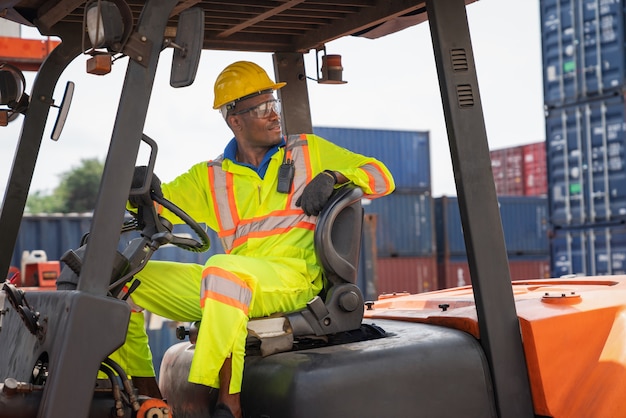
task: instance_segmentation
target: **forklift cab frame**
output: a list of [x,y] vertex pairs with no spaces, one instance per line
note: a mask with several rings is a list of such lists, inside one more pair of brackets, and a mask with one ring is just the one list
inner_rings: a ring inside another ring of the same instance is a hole
[[[87,416],[93,390],[93,379],[103,358],[123,343],[129,312],[126,303],[105,296],[119,236],[117,232],[123,221],[125,205],[144,127],[159,58],[169,19],[179,13],[181,5],[176,0],[142,1],[142,10],[131,36],[135,53],[130,55],[90,233],[92,239],[87,247],[76,292],[43,292],[35,298],[37,309],[46,316],[45,334],[33,339],[5,314],[2,333],[15,333],[17,352],[23,353],[11,364],[33,364],[32,353],[44,346],[50,365],[50,376],[43,391],[38,417]],[[325,37],[331,40],[403,15],[428,16],[457,188],[480,329],[480,342],[489,363],[498,416],[532,416],[532,402],[517,316],[509,276],[508,265],[494,184],[464,0],[430,0],[413,2],[400,0],[378,2],[355,19],[361,26],[353,29],[342,22]],[[0,277],[6,277],[44,131],[54,88],[60,75],[70,62],[83,52],[83,27],[78,18],[63,10],[81,5],[80,1],[63,2],[36,10],[37,18],[28,21],[17,7],[9,7],[8,17],[21,23],[36,24],[42,33],[59,36],[63,41],[42,64],[33,87],[0,215],[0,229],[5,237],[0,243]],[[276,81],[287,81],[287,86],[278,92],[284,106],[283,121],[286,134],[312,131],[312,126],[302,53],[320,46],[303,40],[297,46],[272,48]],[[228,49],[228,36],[218,39],[204,39],[203,48]],[[288,7],[302,2],[291,0],[281,6]],[[18,365],[9,371],[25,374]],[[387,14],[385,18],[375,15],[374,10]],[[3,375],[8,363],[0,362]]]

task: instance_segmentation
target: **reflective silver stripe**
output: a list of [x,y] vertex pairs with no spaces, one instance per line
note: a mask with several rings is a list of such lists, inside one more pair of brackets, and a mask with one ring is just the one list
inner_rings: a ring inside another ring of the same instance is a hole
[[[232,214],[229,201],[233,192],[227,188],[227,174],[222,168],[223,155],[208,163],[208,168],[213,170],[213,180],[214,200],[216,204],[222,230],[219,235],[224,249],[228,254],[233,249],[235,240],[244,237],[252,232],[267,232],[279,228],[284,228],[292,226],[308,218],[304,215],[277,216],[273,219],[265,218],[261,220],[242,224],[236,220],[236,214]],[[299,196],[306,185],[310,180],[307,174],[308,162],[303,147],[308,146],[308,141],[306,135],[290,135],[286,140],[285,153],[290,152],[289,158],[293,161],[295,172],[293,186],[294,193],[290,196],[290,209],[299,210],[300,208],[295,205],[296,200],[295,196]],[[226,200],[222,196],[227,196]]]
[[261,220],[248,223],[242,224],[237,228],[236,239],[240,238],[255,232],[270,232],[277,229],[292,227],[300,222],[310,223],[312,225],[316,225],[312,222],[310,222],[310,218],[303,213],[299,214],[289,215],[282,215],[271,214]]
[[223,154],[219,156],[216,159],[208,161],[207,165],[210,166],[217,166],[221,167],[222,163],[224,159]]
[[220,236],[220,240],[224,249],[226,253],[230,253],[232,250],[234,246],[235,235],[233,234],[228,234],[228,235],[221,237]]
[[[232,249],[234,238],[235,221],[230,209],[229,200],[231,191],[227,189],[227,173],[222,169],[223,155],[216,159],[208,162],[208,166],[213,172],[213,199],[217,206],[218,214],[222,230],[220,234],[220,238],[223,246],[226,252],[230,252]],[[225,200],[223,196],[227,197]]]
[[375,184],[369,184],[373,191],[373,195],[383,194],[388,191],[388,186],[386,182],[386,178],[380,170],[375,164],[369,163],[359,167],[359,168],[367,172],[373,180]]
[[226,297],[237,301],[246,306],[249,306],[252,298],[252,293],[250,289],[237,283],[233,282],[233,281],[215,274],[209,274],[203,278],[201,293],[203,296],[208,291],[213,292]]
[[309,145],[305,135],[290,135],[287,140],[285,152],[291,151],[291,158],[293,161],[295,168],[295,174],[293,184],[293,193],[290,205],[290,209],[298,210],[299,209],[295,204],[297,200],[296,196],[300,196],[306,185],[310,180],[307,175],[307,163],[303,147]]

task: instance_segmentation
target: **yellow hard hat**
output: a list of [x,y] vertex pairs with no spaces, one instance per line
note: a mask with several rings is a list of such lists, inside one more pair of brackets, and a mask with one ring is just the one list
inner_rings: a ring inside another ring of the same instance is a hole
[[240,99],[269,90],[276,90],[281,88],[287,84],[284,82],[274,83],[261,67],[254,63],[246,61],[238,61],[227,66],[218,76],[214,86],[214,103],[213,108],[218,109],[222,106]]

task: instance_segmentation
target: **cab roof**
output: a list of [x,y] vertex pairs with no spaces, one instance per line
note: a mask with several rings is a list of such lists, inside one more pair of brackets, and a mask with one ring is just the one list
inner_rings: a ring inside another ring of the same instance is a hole
[[[427,20],[425,1],[395,0],[219,0],[211,1],[182,0],[174,8],[167,26],[166,36],[174,36],[179,14],[190,7],[201,7],[205,14],[205,23],[203,49],[258,52],[306,52],[313,49],[319,49],[332,40],[346,36],[362,36],[373,39],[390,34]],[[0,16],[25,25],[37,27],[43,35],[54,34],[51,29],[58,23],[82,23],[86,1],[80,0],[0,0]],[[146,1],[128,0],[135,25]],[[466,5],[476,0],[465,0]]]

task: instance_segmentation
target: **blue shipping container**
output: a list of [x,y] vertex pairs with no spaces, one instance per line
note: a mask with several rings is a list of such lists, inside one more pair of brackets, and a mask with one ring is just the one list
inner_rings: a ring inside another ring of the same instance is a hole
[[583,102],[578,104],[550,110],[546,117],[547,161],[551,222],[558,226],[574,226],[626,219],[626,149],[624,96],[619,95],[595,101]]
[[313,127],[314,133],[338,145],[360,154],[373,157],[384,163],[393,175],[397,191],[404,192],[431,192],[429,133],[424,131],[408,131],[346,128]]
[[430,194],[418,193],[403,193],[395,192],[389,195],[369,201],[365,199],[364,211],[368,214],[376,214],[376,241],[377,253],[379,257],[409,256],[426,256],[435,254],[435,243],[433,218],[433,200]]
[[[11,261],[11,265],[19,268],[23,251],[44,250],[49,261],[58,260],[68,249],[77,249],[84,234],[88,233],[91,225],[92,217],[89,213],[85,215],[27,215],[23,217]],[[152,257],[152,259],[169,261],[190,262],[202,264],[213,254],[224,253],[223,248],[219,239],[214,231],[208,230],[211,246],[207,252],[201,253],[190,252],[171,245],[162,246]],[[176,234],[197,239],[195,234],[187,225],[175,225],[173,231]],[[119,250],[123,249],[130,240],[139,236],[138,232],[134,231],[125,233],[120,237]]]
[[611,226],[598,226],[578,228],[570,228],[556,229],[551,242],[551,267],[553,277],[559,277],[565,275],[607,275],[626,274],[626,227],[622,224]]
[[591,0],[540,0],[544,96],[544,102],[549,106],[560,106],[600,96],[622,88],[625,82],[626,50],[624,31],[624,5],[622,0],[609,0],[605,1]]
[[[549,251],[548,231],[549,225],[547,197],[531,196],[499,196],[498,200],[506,247],[508,256],[535,255],[547,255]],[[457,197],[443,197],[435,198],[435,223],[437,250],[439,261],[452,257],[462,257],[466,256],[466,251],[461,222],[460,211]]]
[[88,232],[91,225],[92,216],[89,214],[85,215],[81,214],[76,215],[72,214],[66,215],[27,215],[23,216],[11,261],[11,265],[19,268],[21,264],[21,260],[23,251],[44,250],[49,261],[58,260],[68,249],[75,249],[79,247],[82,236]]

